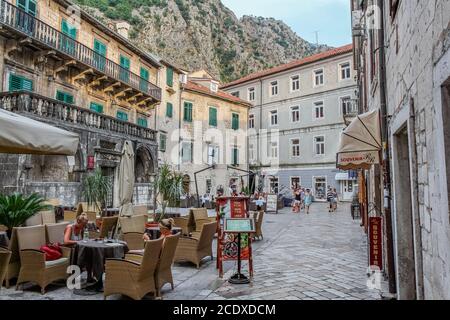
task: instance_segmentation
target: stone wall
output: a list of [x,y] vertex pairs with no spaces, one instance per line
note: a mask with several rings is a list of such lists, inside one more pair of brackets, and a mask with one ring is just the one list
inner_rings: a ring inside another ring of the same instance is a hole
[[73,183],[51,182],[28,182],[25,187],[25,193],[28,194],[37,193],[47,199],[58,199],[60,204],[61,205],[67,207],[75,207],[80,201],[81,183]]

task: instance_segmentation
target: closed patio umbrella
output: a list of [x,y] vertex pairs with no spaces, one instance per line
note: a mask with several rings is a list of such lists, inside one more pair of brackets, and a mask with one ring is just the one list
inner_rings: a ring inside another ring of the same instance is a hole
[[135,178],[134,157],[134,153],[131,141],[125,141],[123,149],[122,156],[119,169],[119,190],[120,212],[120,216],[133,216],[133,211],[132,201],[134,186]]
[[20,115],[1,109],[0,110],[0,153],[19,154],[56,155],[63,155],[74,156],[78,150],[79,138],[78,134],[64,130]]

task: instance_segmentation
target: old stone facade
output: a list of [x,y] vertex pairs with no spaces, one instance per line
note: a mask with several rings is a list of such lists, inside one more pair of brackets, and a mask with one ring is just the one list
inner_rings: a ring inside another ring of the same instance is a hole
[[[449,183],[449,131],[446,124],[449,120],[450,42],[450,2],[446,0],[428,1],[353,1],[353,8],[365,12],[361,19],[365,32],[358,31],[355,35],[355,57],[359,63],[360,91],[363,110],[380,108],[379,92],[380,86],[384,80],[387,117],[386,122],[388,142],[390,149],[390,159],[392,186],[392,216],[396,290],[398,299],[450,299],[450,252]],[[380,197],[379,179],[372,173],[372,197]],[[374,17],[379,17],[379,28],[365,28]],[[385,70],[385,79],[377,70]],[[382,55],[370,54],[381,49]]]
[[126,38],[126,24],[120,27],[120,34],[111,26],[106,26],[72,5],[71,1],[41,1],[27,0],[19,2],[1,0],[0,5],[0,52],[2,57],[0,61],[0,107],[80,134],[80,147],[75,157],[15,155],[1,155],[0,188],[1,192],[37,192],[48,198],[58,198],[63,206],[74,206],[80,199],[80,193],[83,177],[95,168],[101,168],[103,174],[109,177],[114,186],[108,205],[118,207],[117,185],[118,171],[124,140],[133,141],[136,157],[136,183],[135,200],[140,204],[147,202],[151,179],[157,166],[157,147],[156,134],[150,127],[150,111],[161,99],[161,90],[157,85],[161,65],[156,59],[133,46]]

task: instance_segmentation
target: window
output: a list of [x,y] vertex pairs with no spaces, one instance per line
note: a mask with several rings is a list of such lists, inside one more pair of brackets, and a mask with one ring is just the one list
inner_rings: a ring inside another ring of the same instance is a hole
[[173,69],[170,67],[169,66],[166,70],[166,83],[169,87],[173,87]]
[[254,114],[250,114],[249,117],[249,128],[251,129],[255,128],[255,118]]
[[347,80],[351,78],[351,68],[350,63],[342,63],[344,64],[340,64],[340,79],[343,80]]
[[324,117],[324,107],[323,102],[316,102],[315,104],[314,102],[315,109],[314,114],[315,112],[315,118],[318,119],[323,119]]
[[140,83],[140,90],[146,92],[148,91],[149,79],[150,73],[149,75],[149,70],[143,67],[141,67],[140,70],[140,78],[141,76]]
[[209,110],[209,125],[215,127],[217,127],[217,110],[216,108],[210,107]]
[[106,44],[105,44],[97,39],[94,39],[94,53],[95,51],[94,58],[94,66],[98,69],[105,72],[106,62],[107,48]]
[[66,92],[60,91],[58,90],[56,93],[56,99],[60,101],[68,104],[72,104],[74,103],[74,99],[73,95],[70,94]]
[[36,16],[36,10],[37,6],[36,4],[36,0],[17,0],[17,6],[24,11],[29,14],[33,16]]
[[162,152],[166,152],[167,144],[167,135],[164,133],[160,133],[159,140],[159,150]]
[[274,96],[278,95],[278,81],[274,81],[270,83],[270,96]]
[[240,98],[240,92],[238,91],[234,92],[232,92],[231,95],[235,97]]
[[231,151],[232,151],[232,165],[234,166],[238,166],[239,164],[239,149],[237,147],[233,147]]
[[248,101],[252,102],[255,101],[255,88],[253,87],[251,88],[249,88],[248,91]]
[[315,154],[318,155],[324,155],[325,153],[325,137],[323,136],[316,136],[318,137],[314,137],[315,150]]
[[182,155],[182,162],[185,163],[191,163],[193,158],[193,143],[191,142],[183,142],[182,145],[182,151],[181,149]]
[[249,144],[249,159],[250,161],[254,161],[255,159],[255,153],[254,146],[253,144]]
[[173,117],[173,104],[169,102],[167,102],[166,107],[166,117],[171,118]]
[[211,82],[210,86],[210,90],[213,92],[218,92],[218,84],[213,82]]
[[98,113],[103,113],[104,111],[104,106],[100,104],[95,102],[91,102],[90,105],[90,110]]
[[294,187],[300,187],[301,185],[301,181],[300,177],[292,177],[290,178],[291,184],[291,186]]
[[208,165],[213,166],[211,165],[218,164],[219,162],[219,147],[217,146],[212,145],[208,145]]
[[138,125],[145,128],[148,128],[148,122],[147,118],[142,117],[138,117],[137,122]]
[[239,114],[233,113],[232,114],[232,129],[234,130],[238,130],[239,128]]
[[120,73],[119,77],[121,81],[128,83],[130,80],[130,74],[129,70],[130,70],[131,63],[129,58],[122,55],[120,55],[120,64],[121,68],[120,69]]
[[183,120],[186,122],[192,122],[193,118],[193,104],[189,102],[184,102],[184,111]]
[[357,113],[357,112],[353,106],[353,104],[351,98],[352,97],[342,97],[340,100],[342,113],[344,116],[347,115],[352,115]]
[[13,75],[15,74],[10,74],[9,81],[9,91],[22,91],[20,90],[29,91],[33,91],[33,81],[27,78],[21,76]]
[[291,107],[291,121],[295,123],[300,121],[300,107],[298,106],[293,106],[295,107]]
[[270,146],[269,154],[271,159],[277,159],[278,157],[278,142],[270,142],[269,146]]
[[292,139],[291,142],[291,153],[292,157],[299,157],[300,155],[300,140],[298,139]]
[[[23,31],[30,33],[34,32],[35,26],[31,18],[25,18],[25,15],[17,15],[17,19],[15,20],[16,26],[20,28],[22,32]],[[32,16],[36,16],[37,5],[36,4],[36,0],[17,0],[17,6],[22,10],[28,14]]]
[[120,111],[117,111],[116,116],[119,120],[126,121],[128,121],[128,114],[126,112],[122,111],[118,110]]
[[314,71],[315,80],[314,81],[314,85],[317,86],[322,86],[324,83],[324,73],[323,69],[318,70]]
[[210,179],[206,179],[206,193],[209,194],[211,193],[212,187],[212,180]]
[[291,79],[291,91],[294,92],[299,90],[300,88],[300,76],[296,75],[297,76],[292,76]]
[[271,193],[278,194],[279,190],[279,181],[278,177],[271,177],[269,181],[270,181],[269,185]]
[[270,125],[273,126],[279,125],[278,124],[278,111],[276,110],[270,111],[270,115],[269,113],[270,119]]
[[61,32],[65,35],[60,38],[60,49],[65,52],[71,55],[75,55],[75,41],[77,37],[77,31],[76,27],[69,24],[66,19],[63,19],[61,23]]

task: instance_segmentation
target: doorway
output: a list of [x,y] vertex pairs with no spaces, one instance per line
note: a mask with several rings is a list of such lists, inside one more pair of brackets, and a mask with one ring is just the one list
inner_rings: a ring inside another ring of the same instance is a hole
[[356,181],[350,180],[343,180],[341,186],[342,200],[345,201],[351,201],[353,198],[354,188]]
[[313,177],[313,188],[315,200],[323,201],[326,200],[326,193],[327,181],[326,177]]

